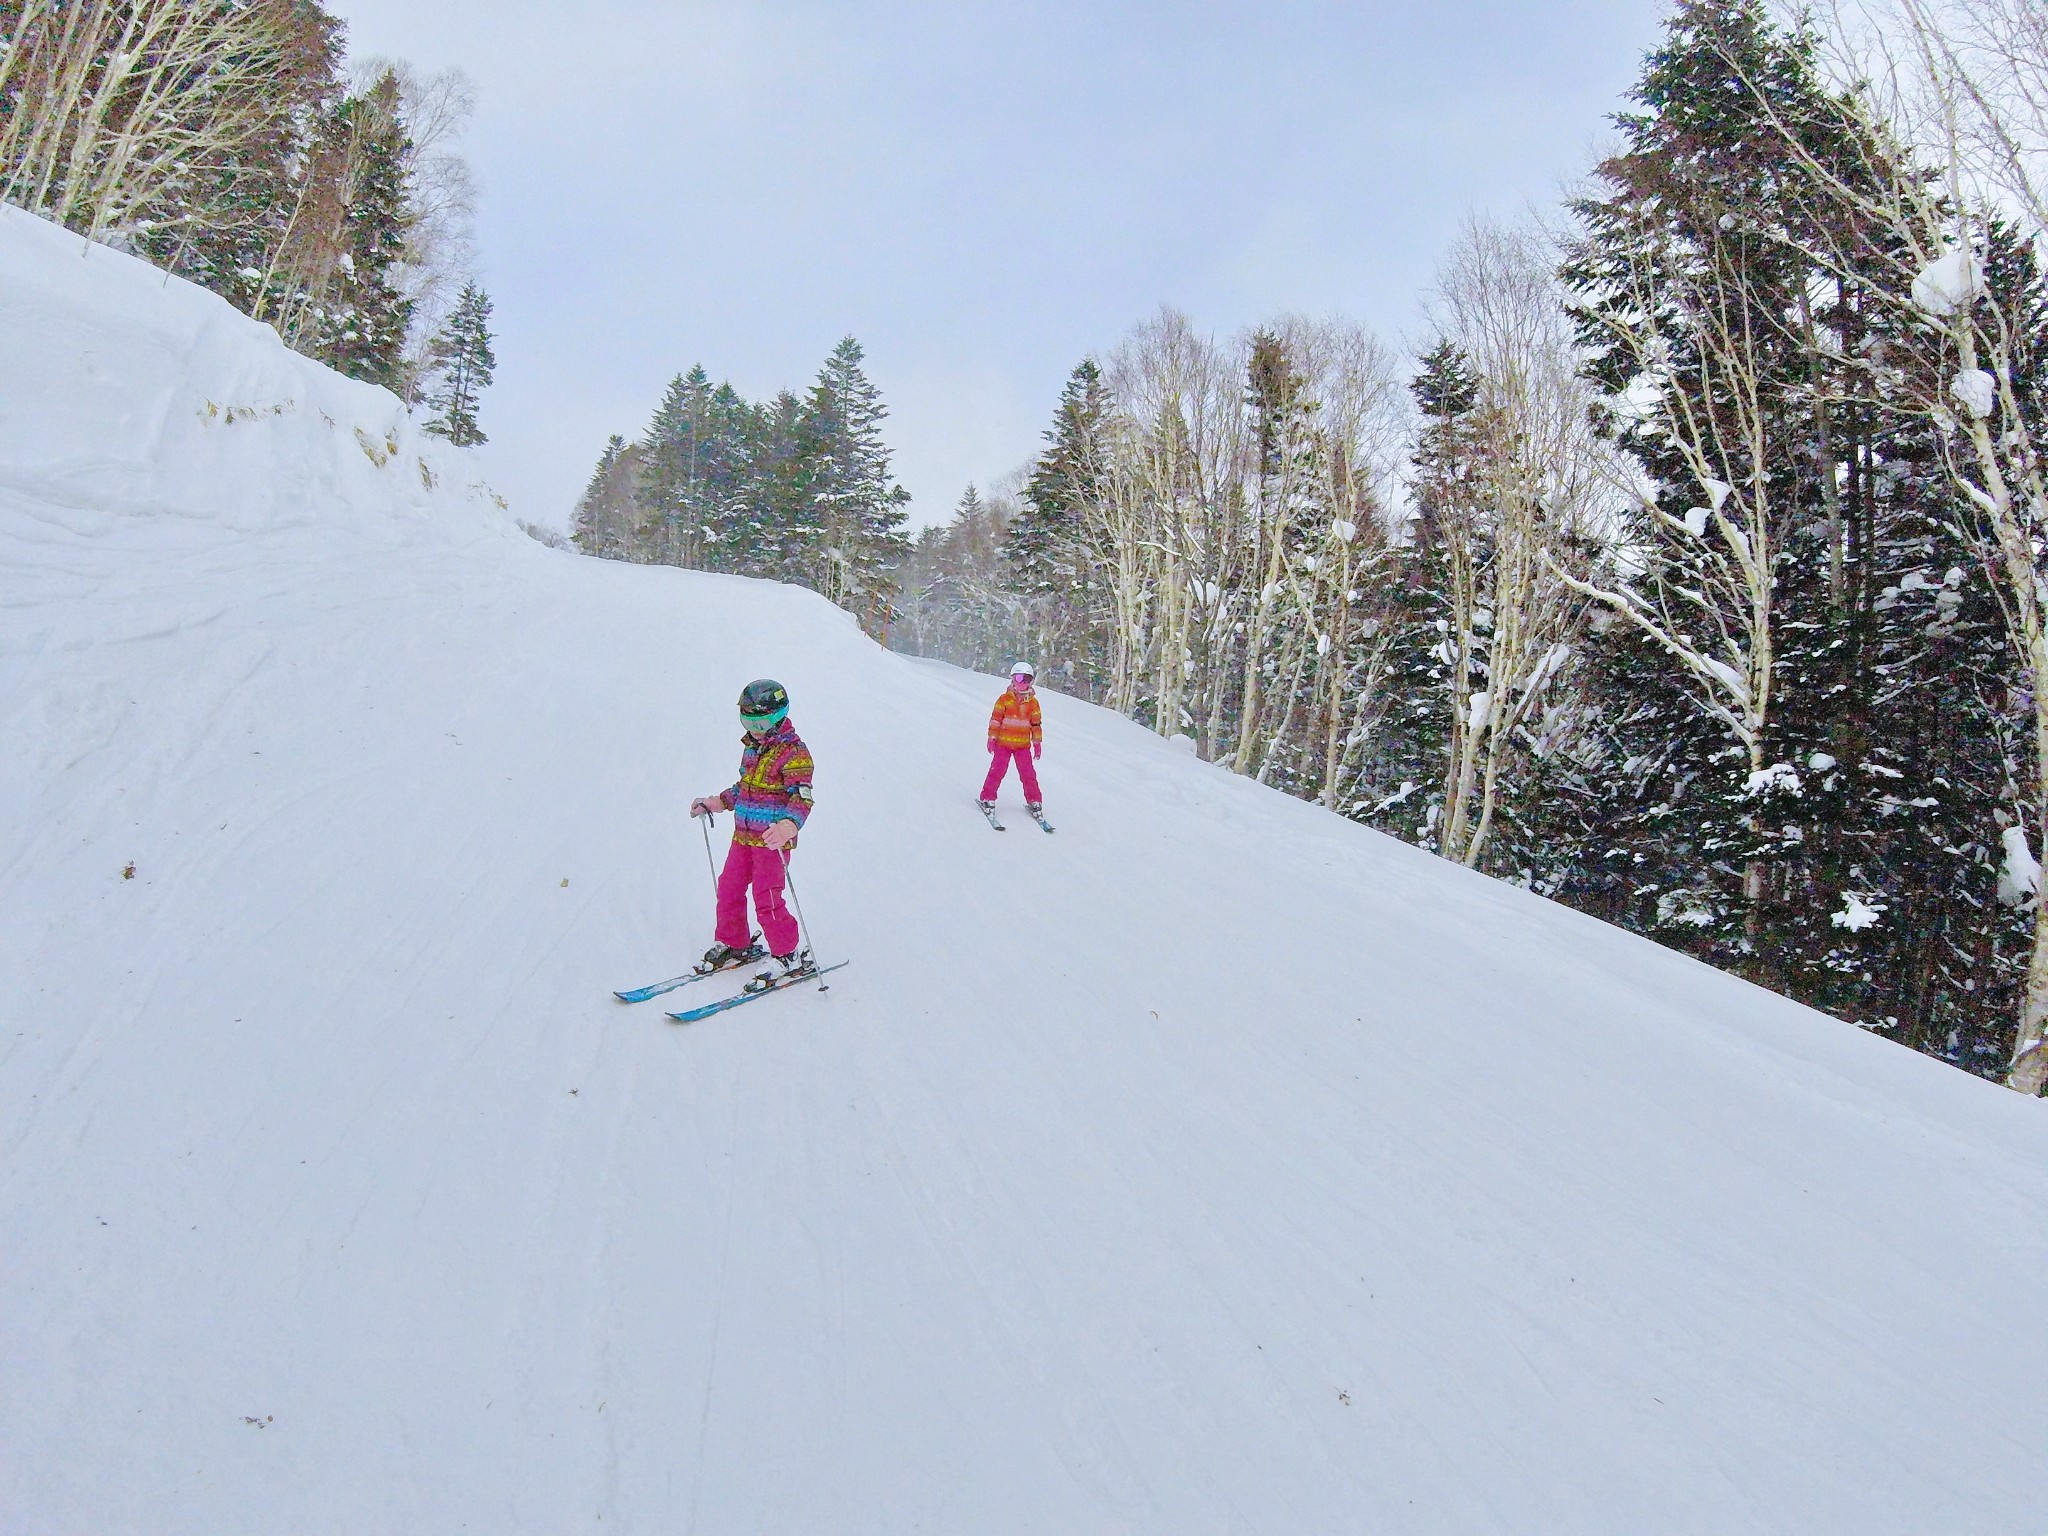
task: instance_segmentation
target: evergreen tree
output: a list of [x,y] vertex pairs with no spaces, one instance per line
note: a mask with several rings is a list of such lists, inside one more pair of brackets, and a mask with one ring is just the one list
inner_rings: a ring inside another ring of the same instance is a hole
[[1043,683],[1094,699],[1103,687],[1108,644],[1086,532],[1086,510],[1103,496],[1111,402],[1099,368],[1086,359],[1070,373],[1045,438],[1046,448],[1035,463],[1002,549],[1006,587],[1024,599],[1030,638]]
[[[1778,223],[1796,175],[1773,124],[1808,122],[1820,94],[1808,57],[1783,39],[1752,0],[1682,0],[1634,95],[1645,110],[1619,117],[1625,151],[1600,168],[1610,196],[1578,207],[1588,232],[1565,276],[1585,299],[1584,326],[1596,380],[1617,400],[1648,387],[1662,390],[1663,410],[1616,418],[1618,435],[1657,486],[1658,508],[1640,508],[1623,542],[1647,553],[1654,590],[1676,594],[1682,637],[1704,630],[1715,666],[1763,669],[1764,683],[1744,671],[1738,691],[1763,724],[1730,717],[1720,743],[1694,742],[1673,760],[1649,743],[1630,760],[1670,761],[1687,800],[1688,848],[1653,834],[1671,802],[1658,798],[1639,830],[1665,860],[1652,926],[1698,952],[1769,982],[1780,970],[1782,933],[1772,919],[1770,858],[1795,848],[1801,835],[1788,774],[1761,771],[1772,759],[1762,738],[1782,699],[1770,669],[1781,616],[1774,604],[1763,617],[1744,605],[1745,583],[1769,592],[1762,578],[1728,574],[1743,558],[1724,550],[1711,507],[1694,514],[1710,472],[1758,518],[1768,548],[1746,541],[1757,561],[1776,562],[1800,514],[1799,452],[1809,440],[1796,401],[1806,360],[1778,317],[1794,311],[1811,272]],[[1679,678],[1673,703],[1683,715],[1698,679]],[[1670,679],[1626,679],[1631,694],[1652,694]],[[1668,711],[1654,723],[1675,734],[1691,735]],[[1711,695],[1718,673],[1698,685]]]
[[901,528],[909,495],[892,481],[889,451],[880,431],[887,409],[862,367],[864,352],[850,335],[839,343],[824,365],[808,399],[802,446],[815,523],[804,554],[811,586],[855,614],[876,634],[886,626],[892,582],[890,574],[909,547]]
[[1086,507],[1099,498],[1105,468],[1102,435],[1112,407],[1099,368],[1089,359],[1075,366],[1063,388],[1051,427],[1043,434],[1047,449],[1038,457],[1023,493],[1023,508],[1012,527],[1004,552],[1018,590],[1033,595],[1067,591],[1085,563],[1080,549]]
[[701,363],[672,380],[643,437],[644,456],[637,498],[648,520],[649,553],[650,562],[696,567],[702,564],[703,495],[706,411],[713,388]]
[[346,98],[325,128],[341,168],[338,248],[331,280],[316,291],[311,343],[303,348],[349,376],[395,389],[399,383],[404,345],[413,307],[394,281],[394,269],[404,260],[412,217],[408,181],[411,144],[400,117],[397,80],[387,71],[364,93]]
[[948,523],[921,529],[898,575],[898,615],[890,633],[891,646],[912,654],[937,658],[978,671],[995,672],[1029,650],[1021,633],[1022,601],[1008,587],[1004,547],[1018,511],[1015,501],[1003,493],[984,497],[977,486],[968,486]]
[[614,433],[608,441],[583,495],[578,500],[572,524],[572,538],[584,554],[612,558],[622,558],[622,532],[631,527],[631,516],[620,517],[619,493],[620,468],[630,453],[624,438]]
[[736,568],[748,574],[809,584],[822,535],[814,488],[819,469],[810,412],[805,401],[786,389],[755,413],[748,490],[744,503],[744,554]]
[[1411,490],[1415,511],[1409,546],[1387,620],[1393,631],[1385,687],[1389,703],[1373,732],[1353,816],[1405,839],[1434,849],[1440,836],[1447,780],[1453,757],[1451,702],[1460,692],[1456,679],[1461,670],[1471,682],[1475,661],[1461,645],[1452,623],[1450,551],[1451,523],[1469,521],[1479,480],[1475,423],[1480,390],[1468,359],[1452,341],[1440,340],[1423,358],[1411,388],[1422,421],[1412,458]]
[[488,295],[474,282],[465,284],[448,319],[429,351],[435,374],[424,398],[437,412],[424,429],[445,437],[458,446],[472,446],[488,441],[476,420],[480,393],[491,383],[496,365],[488,324],[492,307]]
[[709,569],[740,572],[748,569],[752,506],[750,498],[759,454],[760,413],[747,403],[729,383],[722,383],[705,398],[701,427],[700,484],[697,510],[705,551],[705,564]]
[[[1612,429],[1656,488],[1615,545],[1608,581],[1658,593],[1678,637],[1745,636],[1751,728],[1746,739],[1640,626],[1616,623],[1589,639],[1586,672],[1600,756],[1575,899],[1794,996],[1921,1044],[1968,1055],[1968,1028],[1943,1028],[1993,976],[2001,923],[1986,897],[1989,835],[1982,785],[1999,776],[1988,592],[1974,591],[1932,439],[1882,360],[1913,350],[1860,277],[1897,264],[1886,230],[1861,216],[1856,188],[1873,193],[1905,176],[1818,81],[1809,38],[1777,29],[1754,0],[1684,0],[1634,96],[1643,110],[1621,117],[1625,151],[1600,168],[1607,195],[1578,205],[1585,232],[1564,274],[1578,295],[1593,375],[1616,403]],[[1752,519],[1740,540],[1723,535],[1720,496],[1741,504]],[[1741,559],[1757,565],[1747,611],[1727,573]],[[1952,962],[1959,949],[1977,956],[1974,976]]]
[[[1802,855],[1813,899],[1791,906],[1802,969],[1790,982],[1797,996],[1974,1070],[2000,1076],[2024,975],[2028,920],[2016,903],[1998,901],[2003,830],[2031,772],[2024,731],[2009,713],[2018,675],[2003,639],[1997,598],[1974,556],[1971,507],[1958,498],[1944,462],[1953,428],[1902,407],[1895,370],[1871,369],[1858,392],[1843,391],[1836,408],[1842,451],[1837,508],[1848,536],[1829,569],[1846,622],[1802,630],[1786,659],[1798,702],[1819,698],[1818,751],[1807,760],[1806,793],[1826,810]],[[2018,365],[2031,380],[2048,361],[2048,309],[2032,249],[1994,227],[1987,262],[1990,292],[2020,343]],[[1846,354],[1908,359],[1914,351],[1898,310],[1875,306],[1859,284],[1829,316],[1847,339]]]

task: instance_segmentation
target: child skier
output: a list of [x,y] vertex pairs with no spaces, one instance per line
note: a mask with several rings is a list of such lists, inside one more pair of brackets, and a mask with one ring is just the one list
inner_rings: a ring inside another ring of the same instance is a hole
[[715,970],[758,958],[746,916],[749,889],[768,950],[785,972],[803,968],[809,953],[798,954],[799,927],[783,900],[788,856],[812,805],[813,758],[788,719],[789,699],[781,684],[765,679],[749,683],[739,698],[743,751],[739,780],[722,793],[692,801],[692,817],[728,810],[735,812],[732,841],[717,886],[715,942],[698,969]]
[[1029,813],[1036,819],[1044,809],[1033,760],[1042,755],[1042,712],[1034,690],[1035,668],[1027,661],[1013,663],[1011,685],[999,698],[990,717],[987,747],[993,759],[978,802],[985,813],[995,808],[997,793],[1014,759]]

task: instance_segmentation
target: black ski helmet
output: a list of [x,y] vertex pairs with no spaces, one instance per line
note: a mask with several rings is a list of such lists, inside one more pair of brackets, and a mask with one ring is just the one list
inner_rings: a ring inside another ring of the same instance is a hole
[[789,700],[786,690],[777,682],[771,679],[760,679],[750,683],[743,689],[738,702],[739,713],[748,718],[774,717],[777,721],[788,712]]

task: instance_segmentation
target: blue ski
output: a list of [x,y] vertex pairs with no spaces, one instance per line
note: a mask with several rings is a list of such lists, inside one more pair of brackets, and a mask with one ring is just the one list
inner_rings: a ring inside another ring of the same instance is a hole
[[765,952],[756,949],[745,958],[711,970],[695,970],[668,980],[633,989],[615,991],[614,996],[623,1003],[639,1003],[709,977],[753,964],[766,957]]
[[781,990],[811,981],[847,965],[850,961],[841,961],[828,966],[760,982],[730,997],[694,1009],[668,1013],[667,1018],[680,1023],[695,1022]]

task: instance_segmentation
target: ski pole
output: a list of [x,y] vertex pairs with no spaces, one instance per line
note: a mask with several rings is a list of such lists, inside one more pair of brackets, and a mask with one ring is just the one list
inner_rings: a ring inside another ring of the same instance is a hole
[[710,872],[715,901],[717,892],[718,875],[709,841],[710,823],[715,822],[715,816],[708,812],[701,820],[704,824],[701,828],[703,832],[707,861],[707,867]]
[[[794,884],[788,849],[782,849],[781,856],[785,870],[785,881],[788,886],[796,912],[805,949],[810,954],[812,966],[817,964],[817,955],[809,934],[800,899]],[[829,984],[820,979],[819,990],[829,990]]]

